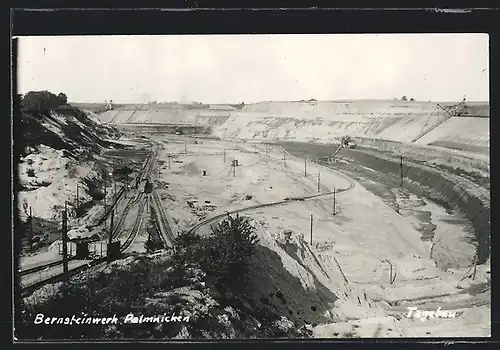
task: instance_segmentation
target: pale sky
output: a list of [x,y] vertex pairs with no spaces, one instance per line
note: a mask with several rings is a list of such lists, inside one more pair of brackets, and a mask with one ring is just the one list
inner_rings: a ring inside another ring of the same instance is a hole
[[125,103],[156,101],[198,101],[204,103],[227,103],[298,100],[314,98],[318,100],[359,99],[390,99],[404,95],[425,101],[457,101],[466,96],[469,101],[489,101],[489,47],[487,34],[390,34],[368,35],[339,34],[335,35],[221,35],[131,36],[20,37],[18,49],[18,89],[21,94],[33,90],[48,90],[55,93],[64,92],[72,102],[103,102],[109,100]]

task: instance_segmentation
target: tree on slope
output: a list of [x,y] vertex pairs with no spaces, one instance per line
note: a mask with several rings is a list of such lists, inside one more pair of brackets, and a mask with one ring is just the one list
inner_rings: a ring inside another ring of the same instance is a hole
[[59,93],[57,97],[57,101],[59,106],[64,105],[68,104],[67,103],[67,97],[63,92]]
[[48,91],[45,90],[41,91],[31,91],[25,94],[22,100],[21,104],[23,109],[27,110],[44,111],[61,106],[67,104],[67,96],[63,93],[56,95]]

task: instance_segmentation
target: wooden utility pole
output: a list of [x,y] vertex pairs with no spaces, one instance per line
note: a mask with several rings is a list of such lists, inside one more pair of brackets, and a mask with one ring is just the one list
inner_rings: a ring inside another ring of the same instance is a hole
[[109,237],[109,244],[111,244],[113,240],[113,233],[114,219],[114,215],[115,211],[114,208],[111,212],[110,230]]
[[474,281],[475,279],[477,267],[478,258],[478,254],[476,252],[474,259],[474,264],[473,277],[472,275],[473,279]]
[[28,242],[29,240],[30,253],[32,253],[32,249],[33,235],[33,226],[32,219],[33,221],[32,214],[32,209],[30,205],[29,214],[29,237]]
[[168,157],[168,165],[169,171],[171,168],[171,163],[170,158],[171,160],[171,155],[169,152]]
[[390,284],[394,284],[393,283],[395,279],[395,275],[393,279],[393,267],[391,262],[385,259],[380,261],[385,262],[389,264],[390,266],[390,276],[389,280]]
[[104,189],[104,220],[105,228],[107,228],[107,218],[106,214],[107,210],[107,198],[106,200],[107,195],[106,186]]
[[79,186],[77,182],[76,189],[76,208],[80,207],[79,206]]
[[333,197],[333,215],[336,215],[336,190],[334,186]]
[[304,176],[307,176],[307,159],[304,159]]
[[233,171],[233,177],[235,177],[236,162],[237,161],[233,160],[233,165],[232,163]]
[[392,276],[393,276],[392,272],[393,272],[392,270],[393,268],[391,263],[389,263],[390,265],[390,284],[394,283],[393,282]]
[[318,175],[317,190],[319,194],[320,191],[320,173],[318,170]]
[[68,270],[68,266],[67,245],[67,203],[65,200],[65,206],[63,214],[62,227],[62,234],[63,254],[63,272],[65,279],[67,276]]
[[313,228],[313,214],[311,214],[310,217],[310,243],[312,247]]
[[401,170],[400,179],[400,186],[402,189],[403,185],[403,156],[401,156],[400,159],[400,172]]
[[226,155],[225,148],[223,148],[223,151],[224,163],[226,162]]
[[113,182],[114,190],[114,194],[113,194],[115,197],[116,193],[116,182],[113,175],[114,173],[114,169],[113,169],[111,177],[111,179]]

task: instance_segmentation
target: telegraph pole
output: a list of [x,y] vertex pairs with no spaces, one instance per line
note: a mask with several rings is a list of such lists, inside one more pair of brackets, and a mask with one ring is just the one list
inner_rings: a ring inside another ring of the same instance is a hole
[[307,176],[307,161],[308,160],[304,159],[304,176]]
[[62,227],[62,234],[63,254],[63,273],[66,279],[67,276],[68,270],[68,266],[67,245],[67,201],[65,201],[65,206],[63,214]]
[[401,156],[400,159],[400,172],[401,170],[400,179],[400,186],[402,189],[403,185],[403,156]]
[[318,175],[317,190],[319,194],[320,191],[320,173],[318,170]]
[[312,247],[312,243],[313,229],[313,214],[311,214],[310,217],[310,244]]
[[478,255],[476,252],[474,259],[474,265],[473,276],[473,280],[475,280],[477,265],[478,259]]
[[113,181],[114,191],[114,197],[116,194],[116,182],[113,175],[114,173],[114,168],[111,176],[111,180]]
[[235,177],[235,175],[236,163],[234,159],[232,164],[233,170],[233,177]]
[[77,182],[76,189],[76,208],[80,207],[79,206],[79,186]]
[[114,220],[114,216],[115,210],[113,209],[111,213],[110,230],[109,240],[109,244],[111,244],[113,239],[113,232]]
[[30,253],[32,253],[32,249],[33,235],[33,226],[32,219],[33,221],[32,214],[32,209],[30,205],[29,216],[29,239]]
[[336,215],[336,190],[334,186],[333,197],[333,215]]
[[223,151],[224,163],[226,162],[226,155],[225,148],[223,148]]
[[170,161],[171,155],[169,152],[168,157],[168,165],[169,171],[171,169],[171,165]]
[[107,226],[107,220],[106,216],[107,206],[107,194],[106,183],[105,181],[104,194],[104,217],[105,229]]

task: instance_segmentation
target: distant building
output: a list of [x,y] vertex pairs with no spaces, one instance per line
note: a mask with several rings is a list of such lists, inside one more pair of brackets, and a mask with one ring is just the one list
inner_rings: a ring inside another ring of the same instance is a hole
[[238,110],[234,107],[229,105],[220,105],[216,104],[214,105],[210,105],[210,110],[225,111],[233,111]]

